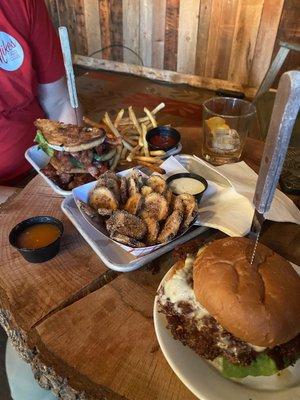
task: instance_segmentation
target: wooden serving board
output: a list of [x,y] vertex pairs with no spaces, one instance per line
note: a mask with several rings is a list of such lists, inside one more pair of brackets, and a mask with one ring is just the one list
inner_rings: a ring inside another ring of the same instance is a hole
[[[99,278],[107,269],[82,238],[63,214],[60,208],[62,197],[55,194],[39,175],[31,181],[12,201],[8,201],[1,209],[0,220],[1,229],[0,233],[1,251],[0,276],[0,287],[1,307],[10,310],[18,327],[26,332],[55,309],[62,307],[75,294]],[[53,260],[40,264],[29,264],[15,249],[10,246],[8,238],[10,230],[18,223],[23,220],[38,215],[51,215],[61,220],[64,225],[64,232],[61,245],[61,251]]]
[[[1,252],[0,269],[0,322],[6,329],[18,351],[30,362],[40,383],[45,387],[51,388],[63,399],[76,398],[82,400],[88,399],[167,400],[194,399],[192,395],[174,374],[163,357],[155,337],[152,316],[154,297],[159,283],[173,262],[173,254],[166,254],[151,264],[137,271],[124,274],[108,270],[62,213],[60,206],[62,199],[49,188],[42,178],[38,176],[31,181],[27,187],[1,208],[0,219],[1,228],[0,237]],[[9,232],[15,224],[34,215],[52,215],[63,221],[65,230],[60,254],[52,260],[42,264],[29,264],[8,243]],[[280,247],[287,257],[297,255],[297,239],[299,233],[292,224],[274,224],[279,227],[283,238],[284,227],[288,226],[289,236],[293,238],[292,247],[286,242],[281,242],[268,231],[267,239],[270,247]],[[195,128],[180,129],[182,136],[183,152],[200,155],[201,137],[199,130]],[[249,164],[257,170],[262,151],[261,142],[250,140],[246,146],[245,158]],[[212,231],[208,231],[198,239],[197,245],[210,238]]]

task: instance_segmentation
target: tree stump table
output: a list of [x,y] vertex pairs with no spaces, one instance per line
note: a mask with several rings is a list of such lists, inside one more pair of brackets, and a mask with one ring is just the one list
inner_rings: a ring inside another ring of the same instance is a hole
[[[21,357],[31,364],[35,377],[42,387],[50,389],[62,399],[151,400],[187,400],[195,398],[176,376],[168,365],[159,348],[155,335],[152,316],[154,298],[159,282],[175,260],[173,254],[169,253],[156,260],[150,265],[133,272],[123,274],[107,269],[61,211],[61,197],[54,193],[41,177],[37,175],[19,194],[1,206],[0,321]],[[65,229],[60,253],[52,260],[42,264],[29,264],[9,245],[8,236],[13,226],[22,220],[36,215],[52,215],[61,220]],[[293,262],[300,264],[299,244],[300,232],[299,227],[293,224],[269,223],[261,240]],[[201,132],[195,128],[179,128],[182,134],[183,153],[200,154],[201,142]],[[249,138],[246,144],[243,158],[256,172],[262,155],[263,143]],[[197,240],[199,245],[211,237],[213,231],[209,230]]]

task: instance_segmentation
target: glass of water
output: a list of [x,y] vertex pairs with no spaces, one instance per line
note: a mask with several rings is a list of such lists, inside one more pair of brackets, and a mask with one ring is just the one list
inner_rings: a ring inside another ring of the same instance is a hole
[[248,133],[252,130],[255,119],[256,109],[254,105],[247,101],[240,99],[228,97],[216,97],[203,102],[203,138],[202,155],[205,160],[214,165],[219,165],[236,162],[240,159]]

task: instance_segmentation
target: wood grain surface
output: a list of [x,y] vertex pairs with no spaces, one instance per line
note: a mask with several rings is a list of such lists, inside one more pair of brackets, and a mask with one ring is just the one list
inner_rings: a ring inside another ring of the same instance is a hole
[[284,4],[284,0],[278,0],[275,8],[273,0],[265,0],[264,2],[258,34],[255,47],[253,60],[249,77],[249,85],[258,86],[263,79],[272,59],[272,54],[275,42],[282,10]]
[[[96,51],[100,50],[102,48],[100,22],[100,17],[99,0],[90,0],[84,2],[84,7],[85,23],[87,35],[87,47],[88,49],[87,54],[90,55]],[[96,57],[102,56],[98,52],[95,56]]]
[[[275,56],[279,48],[279,41],[295,43],[300,44],[300,0],[285,0],[283,7],[277,34],[276,39],[275,45],[273,49],[273,59]],[[300,52],[291,51],[288,56],[279,73],[274,83],[273,87],[277,87],[280,77],[284,71],[288,71],[294,69],[299,69],[300,61]]]
[[210,55],[208,53],[208,48],[209,34],[210,24],[212,13],[212,0],[201,0],[200,4],[199,15],[199,19],[197,37],[196,59],[195,66],[195,73],[202,76],[205,76],[205,68],[206,62],[210,59]]
[[109,60],[99,59],[79,55],[75,54],[73,58],[74,63],[88,69],[121,72],[135,75],[140,77],[144,77],[149,79],[178,84],[185,84],[203,89],[207,89],[215,91],[221,88],[231,90],[242,91],[247,98],[253,98],[257,90],[256,88],[234,83],[230,81],[212,78],[209,78],[196,75],[184,74],[174,71],[165,70],[146,67],[143,67],[139,65],[132,65]]
[[[37,349],[37,359],[44,365],[40,371],[47,374],[50,370],[59,375],[59,382],[66,382],[79,393],[85,393],[85,398],[113,400],[178,400],[194,398],[170,369],[161,352],[155,337],[152,317],[153,301],[158,284],[176,257],[180,256],[180,250],[165,255],[139,270],[124,274],[119,274],[106,268],[63,215],[60,206],[62,198],[54,193],[40,177],[36,177],[23,191],[1,208],[0,222],[2,226],[0,241],[3,256],[0,262],[0,309],[10,312],[15,322],[14,330],[22,329],[27,335],[27,344],[32,349]],[[65,228],[61,252],[54,259],[42,264],[28,264],[8,243],[8,233],[15,224],[28,217],[41,214],[53,215],[62,220]],[[268,244],[275,247],[289,259],[298,254],[299,260],[291,260],[300,263],[300,254],[296,250],[300,229],[293,224],[270,224],[265,231]],[[197,128],[178,128],[182,135],[183,153],[201,154],[201,130]],[[248,138],[243,157],[257,172],[262,154],[262,142]],[[216,236],[216,231],[208,231],[194,243],[194,247]],[[275,225],[277,232],[271,232]]]
[[[12,200],[1,207],[0,221],[1,227],[0,238],[1,246],[0,281],[0,293],[2,307],[11,311],[19,327],[26,331],[52,311],[61,306],[71,296],[95,280],[106,271],[106,267],[92,251],[62,212],[60,208],[62,197],[55,194],[41,177],[36,177]],[[63,222],[65,231],[63,236],[59,255],[52,260],[41,264],[31,264],[25,261],[17,251],[9,245],[8,238],[9,232],[15,225],[23,220],[38,215],[48,215],[56,217]]]
[[189,0],[180,3],[178,34],[178,50],[177,67],[177,71],[188,74],[193,74],[195,70],[195,61],[196,51],[198,22],[199,14],[200,0]]
[[72,387],[96,397],[102,389],[107,388],[127,399],[158,399],[162,400],[173,399],[194,399],[194,397],[176,377],[168,365],[158,347],[153,327],[152,313],[154,295],[160,281],[167,269],[163,269],[160,273],[155,275],[142,271],[132,274],[125,274],[118,277],[111,283],[54,315],[45,321],[32,333],[33,341],[42,352],[44,363],[54,365],[61,376],[67,376]]
[[230,56],[230,61],[229,65],[228,78],[237,82],[247,82],[254,53],[255,45],[258,32],[263,5],[263,0],[242,0],[244,1],[239,1],[235,26],[232,48]]
[[153,15],[154,7],[153,9],[152,0],[141,0],[140,13],[140,52],[139,52],[145,66],[152,66],[152,50],[151,52],[152,45],[152,41],[153,29],[152,31],[153,23],[153,17],[156,18],[156,15]]
[[[153,24],[152,29],[153,30],[152,35],[152,67],[157,68],[163,69],[164,61],[164,38],[165,26],[166,4],[166,0],[153,0],[152,3],[153,4],[152,19]],[[159,13],[155,12],[159,9]]]
[[[136,53],[139,54],[140,42],[139,27],[140,29],[140,5],[139,0],[123,0],[123,44],[128,47]],[[141,64],[137,56],[128,50],[124,49],[124,63],[135,64]]]
[[[129,47],[142,58],[145,66],[169,70],[212,78],[218,78],[258,87],[278,47],[279,40],[299,42],[299,0],[152,0],[45,0],[56,28],[62,23],[68,27],[74,52],[85,56],[99,48],[118,43]],[[113,61],[122,61],[122,48],[115,47],[104,51],[101,57]],[[299,65],[299,55],[293,54],[288,57],[284,70],[295,68]],[[124,49],[124,62],[139,65],[141,60],[128,50]]]
[[176,71],[177,65],[178,34],[179,16],[179,12],[180,0],[166,0],[165,26],[165,36],[164,69],[168,70],[172,70]]

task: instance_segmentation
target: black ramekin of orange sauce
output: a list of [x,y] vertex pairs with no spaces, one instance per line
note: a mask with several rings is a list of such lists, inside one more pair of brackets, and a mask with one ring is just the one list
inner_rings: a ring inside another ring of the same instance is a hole
[[151,149],[156,150],[162,150],[167,151],[177,147],[180,141],[181,137],[179,132],[175,129],[169,126],[164,126],[163,125],[150,129],[146,135],[146,139]]
[[63,225],[61,221],[51,216],[36,216],[23,221],[16,225],[11,231],[9,235],[9,241],[12,246],[16,248],[25,259],[31,263],[41,263],[50,260],[58,254],[60,247],[60,243],[63,232]]

